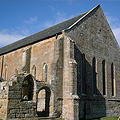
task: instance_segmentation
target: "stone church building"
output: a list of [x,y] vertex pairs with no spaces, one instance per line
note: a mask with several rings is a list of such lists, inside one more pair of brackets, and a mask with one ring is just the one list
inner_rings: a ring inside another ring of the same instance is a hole
[[116,116],[120,115],[120,50],[119,46],[108,23],[100,6],[98,5],[89,11],[67,20],[44,30],[8,45],[4,47],[0,48],[0,67],[1,65],[0,74],[0,118],[5,119],[21,118],[38,117],[60,117],[66,120],[75,120],[97,118],[105,116]]

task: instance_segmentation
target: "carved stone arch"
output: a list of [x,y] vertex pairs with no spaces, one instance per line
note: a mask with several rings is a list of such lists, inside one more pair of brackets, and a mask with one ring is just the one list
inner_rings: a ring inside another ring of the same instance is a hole
[[54,99],[53,101],[54,97],[54,95],[53,91],[52,91],[50,86],[48,85],[41,85],[37,91],[36,94],[37,92],[37,112],[38,116],[43,117],[52,116],[53,112],[53,108],[54,102],[53,103]]
[[26,74],[25,76],[24,74],[24,78],[21,85],[22,87],[22,100],[36,100],[36,81],[34,77],[30,74]]
[[46,83],[42,81],[39,81],[35,80],[37,81],[36,85],[37,83],[37,88],[36,93],[37,93],[43,88],[47,88],[51,90],[49,91],[53,91],[53,89],[50,84],[46,84]]

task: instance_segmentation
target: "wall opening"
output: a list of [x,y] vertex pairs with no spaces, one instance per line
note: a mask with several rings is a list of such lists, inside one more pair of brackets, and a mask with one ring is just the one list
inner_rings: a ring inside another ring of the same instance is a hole
[[37,113],[39,117],[48,117],[49,116],[49,112],[50,100],[50,89],[48,88],[43,88],[39,91],[38,95],[37,104]]
[[102,63],[102,72],[103,84],[103,95],[106,95],[106,79],[105,81],[106,77],[105,64],[105,60],[103,60]]
[[96,91],[97,88],[96,87],[96,78],[97,80],[96,76],[97,78],[96,65],[96,58],[94,57],[92,61],[92,93],[95,94],[96,94],[97,89]]
[[34,85],[33,80],[31,76],[29,76],[25,77],[25,78],[22,85],[22,100],[33,100],[33,91]]
[[115,68],[112,62],[111,67],[111,77],[112,89],[112,96],[115,96],[116,93],[115,88],[116,87],[115,84]]
[[86,94],[86,83],[85,72],[86,68],[85,59],[85,54],[83,52],[81,60],[81,94]]

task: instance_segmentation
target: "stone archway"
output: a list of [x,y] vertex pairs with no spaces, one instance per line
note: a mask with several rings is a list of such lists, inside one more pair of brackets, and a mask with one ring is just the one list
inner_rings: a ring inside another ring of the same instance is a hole
[[31,75],[27,75],[29,76],[26,76],[22,84],[22,100],[33,100],[34,84],[34,82]]
[[42,87],[39,91],[37,95],[37,113],[39,117],[48,117],[50,113],[50,100],[51,92],[49,88],[47,87]]

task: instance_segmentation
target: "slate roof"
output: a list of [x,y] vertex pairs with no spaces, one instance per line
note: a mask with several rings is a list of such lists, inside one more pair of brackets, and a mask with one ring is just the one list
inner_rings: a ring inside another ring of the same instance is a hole
[[7,53],[23,47],[37,42],[44,40],[47,38],[54,36],[57,34],[61,34],[62,32],[62,30],[66,30],[70,28],[70,26],[74,26],[75,23],[85,20],[97,10],[100,6],[101,5],[98,5],[90,11],[87,12],[79,15],[70,19],[67,20],[51,27],[41,31],[32,35],[22,39],[13,43],[8,45],[1,48],[0,49],[0,55],[3,55]]

